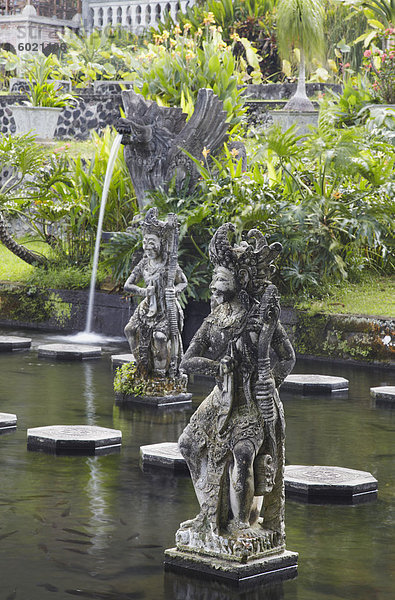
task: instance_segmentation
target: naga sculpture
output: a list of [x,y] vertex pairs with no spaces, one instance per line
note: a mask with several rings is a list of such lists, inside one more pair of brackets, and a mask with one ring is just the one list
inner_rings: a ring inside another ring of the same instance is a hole
[[198,93],[194,113],[186,123],[187,115],[179,108],[162,107],[132,91],[122,91],[122,97],[127,118],[120,119],[116,125],[117,131],[122,134],[122,143],[125,147],[124,151],[125,157],[140,209],[147,204],[146,195],[148,191],[163,188],[175,177],[178,190],[183,183],[192,187],[198,179],[198,173],[194,163],[184,150],[200,161],[205,146],[212,154],[226,142],[228,125],[222,102],[211,90],[201,88]]
[[178,223],[175,214],[169,214],[167,221],[162,221],[157,218],[157,208],[151,208],[147,213],[142,225],[143,237],[143,257],[134,268],[124,286],[125,291],[142,299],[125,328],[125,335],[129,343],[134,359],[133,379],[136,388],[147,389],[152,395],[160,395],[161,391],[172,391],[171,386],[180,393],[185,391],[187,378],[179,374],[179,367],[183,354],[181,338],[183,323],[183,312],[177,298],[187,285],[187,280],[178,263]]
[[[273,261],[282,249],[279,243],[268,244],[262,233],[255,229],[249,231],[245,240],[238,245],[230,242],[229,235],[235,228],[228,222],[217,230],[210,243],[210,259],[213,265],[211,312],[195,335],[180,365],[187,372],[215,377],[216,385],[191,418],[179,440],[179,447],[189,467],[200,510],[196,517],[181,524],[176,536],[177,547],[166,551],[167,565],[184,557],[191,562],[193,556],[201,561],[206,556],[244,563],[272,555],[285,557],[284,506],[284,415],[278,388],[292,369],[295,361],[294,350],[279,319],[280,310],[278,290],[269,280]],[[295,553],[286,552],[291,555],[291,564],[295,566]],[[217,560],[215,567],[217,575],[222,568]],[[276,356],[275,364],[271,364],[270,352]],[[223,570],[230,570],[229,564]]]

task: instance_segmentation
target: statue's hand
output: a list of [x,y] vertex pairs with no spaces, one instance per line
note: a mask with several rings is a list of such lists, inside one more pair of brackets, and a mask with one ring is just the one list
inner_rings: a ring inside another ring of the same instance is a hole
[[148,297],[148,298],[154,295],[155,293],[155,286],[154,286],[151,285],[146,287],[146,297]]
[[219,372],[220,376],[223,376],[229,373],[233,372],[235,365],[235,360],[231,357],[227,355],[226,355],[221,359],[219,367]]

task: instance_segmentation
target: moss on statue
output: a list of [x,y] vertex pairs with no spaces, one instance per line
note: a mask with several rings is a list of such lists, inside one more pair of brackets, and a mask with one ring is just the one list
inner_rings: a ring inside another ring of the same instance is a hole
[[187,393],[187,378],[181,375],[173,378],[167,377],[161,377],[155,376],[155,378],[140,375],[137,369],[136,363],[132,362],[123,365],[117,368],[114,380],[114,389],[116,393],[132,396],[162,396]]

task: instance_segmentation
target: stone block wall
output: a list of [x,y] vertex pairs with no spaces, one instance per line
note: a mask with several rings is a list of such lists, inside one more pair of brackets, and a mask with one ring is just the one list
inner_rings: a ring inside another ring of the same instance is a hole
[[[63,109],[60,115],[57,128],[55,132],[55,138],[67,140],[72,139],[83,140],[88,139],[91,130],[99,132],[108,125],[112,125],[120,116],[120,107],[122,107],[121,86],[128,87],[133,85],[129,82],[115,82],[97,81],[91,89],[74,89],[76,96],[74,106]],[[286,99],[291,96],[296,84],[266,84],[248,86],[247,115],[249,124],[263,126],[268,125],[271,121],[269,108],[281,107]],[[27,98],[22,93],[0,96],[0,134],[15,133],[15,124],[12,114],[12,104],[22,104]],[[308,84],[308,93],[311,95],[318,91],[323,91],[329,87],[325,84]],[[340,86],[328,86],[333,89],[340,90]],[[273,99],[278,101],[277,106]]]
[[[100,131],[108,125],[112,125],[120,116],[119,109],[122,103],[120,94],[94,94],[85,92],[77,96],[73,106],[64,108],[59,117],[57,128],[55,132],[55,138],[84,140],[89,138],[90,130]],[[14,94],[6,96],[0,96],[0,133],[4,134],[15,133],[16,128],[14,119],[12,113],[12,105],[17,104],[22,104],[27,98],[22,94]]]

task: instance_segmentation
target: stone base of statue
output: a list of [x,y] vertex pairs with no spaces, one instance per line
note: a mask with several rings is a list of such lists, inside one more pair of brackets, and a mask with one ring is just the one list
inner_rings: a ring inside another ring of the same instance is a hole
[[196,526],[193,520],[180,527],[176,534],[176,540],[177,548],[165,550],[165,563],[167,568],[190,571],[194,571],[219,578],[223,578],[239,583],[255,578],[256,580],[273,579],[287,579],[296,575],[298,554],[285,550],[284,537],[278,532],[269,530],[257,525],[246,531],[240,530],[231,534],[218,535],[208,526]]
[[116,405],[125,404],[136,404],[160,407],[166,407],[174,405],[180,406],[181,405],[190,406],[192,402],[192,394],[190,393],[171,394],[164,396],[136,395],[116,392]]
[[259,583],[267,581],[282,581],[296,577],[297,571],[298,554],[284,549],[272,554],[268,554],[259,558],[249,558],[245,563],[230,557],[226,558],[215,555],[184,551],[177,548],[172,548],[165,551],[165,569],[170,571],[181,572],[227,581],[239,585],[250,584],[255,581]]
[[188,380],[185,375],[180,375],[173,377],[157,374],[152,377],[140,375],[135,363],[127,363],[118,368],[116,374],[114,382],[114,388],[116,392],[116,404],[142,404],[150,406],[164,407],[172,405],[190,405],[192,401],[192,394],[187,392],[187,386]]

